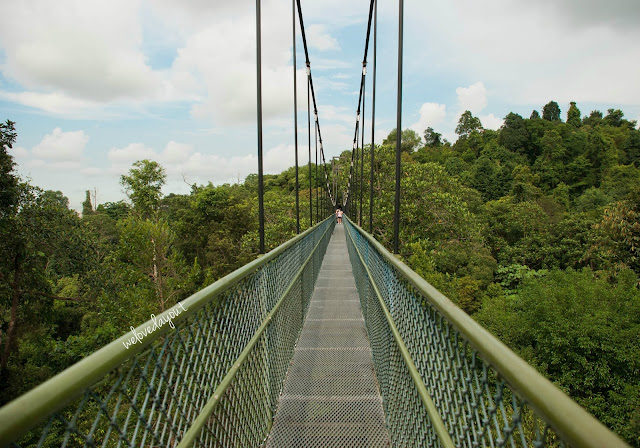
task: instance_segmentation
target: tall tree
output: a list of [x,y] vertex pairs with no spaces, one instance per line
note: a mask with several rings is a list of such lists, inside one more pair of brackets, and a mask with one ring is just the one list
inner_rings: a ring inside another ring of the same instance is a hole
[[540,119],[541,118],[539,112],[537,110],[533,110],[530,116],[531,121],[532,120],[536,119]]
[[8,149],[12,148],[17,136],[15,129],[15,123],[7,120],[6,123],[0,123],[0,219],[10,212],[10,210],[17,200],[17,193],[18,179],[13,171],[15,164],[12,156],[8,153]]
[[428,127],[424,132],[425,143],[427,147],[439,147],[443,145],[442,138],[442,134],[435,131],[432,127]]
[[467,110],[460,117],[455,132],[462,138],[468,138],[473,131],[482,131],[482,124],[479,118],[473,116],[471,112]]
[[91,201],[91,194],[89,190],[86,190],[86,195],[85,200],[82,204],[82,216],[85,217],[93,213],[93,207]]
[[122,175],[120,183],[131,200],[137,213],[142,217],[148,218],[155,214],[158,210],[161,196],[161,190],[166,180],[166,174],[164,168],[156,162],[145,159],[134,163],[127,175]]
[[[401,151],[411,154],[417,149],[421,142],[421,138],[414,130],[410,129],[406,129],[402,131],[401,142]],[[383,145],[390,145],[395,147],[396,141],[397,130],[393,129],[389,134],[383,141]]]
[[509,113],[505,118],[499,135],[498,142],[510,151],[517,152],[522,154],[526,153],[527,144],[529,140],[529,134],[523,118],[519,114]]
[[543,109],[543,113],[542,118],[548,121],[554,121],[558,122],[562,120],[560,118],[561,112],[558,103],[554,101],[551,101],[545,105]]
[[581,118],[581,111],[577,108],[576,103],[572,101],[570,104],[570,107],[567,113],[567,124],[576,127],[580,127],[582,123]]

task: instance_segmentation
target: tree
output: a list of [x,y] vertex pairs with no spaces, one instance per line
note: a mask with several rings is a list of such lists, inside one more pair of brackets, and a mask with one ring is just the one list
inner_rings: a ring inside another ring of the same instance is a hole
[[594,226],[596,240],[587,252],[587,258],[593,263],[610,270],[619,270],[625,268],[632,268],[636,273],[640,273],[640,189],[636,188],[628,195],[627,199],[613,203],[606,207],[599,223]]
[[537,110],[533,110],[530,116],[531,121],[532,120],[539,119],[541,118],[539,112]]
[[6,369],[11,355],[17,348],[17,340],[20,325],[33,319],[51,315],[52,300],[83,302],[82,298],[58,296],[52,289],[58,279],[87,271],[93,260],[88,242],[77,214],[66,206],[67,199],[58,192],[45,191],[22,182],[19,187],[18,203],[2,227],[3,243],[0,247],[0,287],[3,291],[0,297],[9,299],[0,303],[0,307],[8,311],[0,314],[8,317],[6,324],[6,338],[1,341],[4,345],[0,363],[0,369]]
[[122,260],[127,262],[134,266],[147,278],[151,280],[158,305],[158,310],[163,311],[175,303],[176,295],[180,292],[176,285],[183,264],[180,258],[176,256],[172,248],[175,236],[164,219],[148,220],[134,216],[130,216],[118,223],[120,231],[119,253]]
[[517,353],[565,391],[580,404],[633,445],[637,446],[640,439],[640,429],[637,425],[637,408],[640,403],[640,386],[637,373],[640,369],[640,346],[637,336],[640,332],[640,296],[636,286],[638,279],[630,270],[623,271],[613,279],[613,284],[596,276],[589,270],[575,271],[570,269],[565,271],[554,270],[541,277],[526,277],[514,296],[485,302],[485,306],[474,317]]
[[475,131],[479,131],[483,130],[481,122],[479,118],[473,116],[471,112],[467,110],[460,117],[455,132],[462,138],[467,138]]
[[86,190],[86,196],[85,200],[82,205],[82,216],[85,217],[89,215],[94,212],[93,207],[91,201],[91,194],[89,190]]
[[583,120],[583,125],[595,126],[601,124],[602,124],[603,118],[603,114],[601,111],[595,110],[590,113],[589,117],[584,117]]
[[442,134],[435,131],[432,127],[428,127],[424,132],[424,137],[426,146],[431,147],[440,147],[443,143],[441,138]]
[[559,122],[561,121],[560,117],[561,113],[558,103],[554,101],[551,101],[545,105],[543,109],[543,113],[542,118],[545,120],[555,122]]
[[134,205],[135,209],[141,217],[149,217],[157,212],[161,196],[161,189],[165,183],[166,175],[164,168],[156,162],[145,159],[140,161],[135,162],[127,175],[122,175],[120,182]]
[[12,148],[17,136],[15,129],[15,123],[8,120],[4,123],[0,123],[0,220],[10,212],[10,209],[14,206],[17,199],[18,178],[13,172],[15,164],[12,157],[6,150]]
[[[401,151],[409,154],[413,153],[416,148],[420,145],[421,139],[419,135],[413,130],[409,129],[402,130],[401,143]],[[397,136],[397,130],[393,129],[389,134],[383,141],[383,145],[389,145],[395,148]]]
[[501,128],[498,140],[499,144],[511,151],[525,154],[529,136],[524,120],[519,114],[510,113],[505,117],[503,126]]
[[570,107],[567,113],[567,124],[577,128],[581,126],[582,122],[581,121],[581,114],[580,110],[576,107],[576,102],[571,102]]
[[539,182],[538,177],[532,174],[530,168],[526,166],[519,165],[514,168],[512,175],[514,180],[511,193],[515,202],[520,202],[531,201],[541,196],[541,191],[535,184]]
[[631,128],[635,128],[637,125],[637,121],[633,120],[631,121],[623,119],[624,114],[621,110],[617,109],[608,109],[608,114],[604,118],[605,124],[616,127],[621,127],[625,125]]

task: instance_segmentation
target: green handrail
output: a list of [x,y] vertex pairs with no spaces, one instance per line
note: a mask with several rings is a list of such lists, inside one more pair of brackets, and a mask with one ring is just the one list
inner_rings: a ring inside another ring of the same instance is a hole
[[[498,376],[513,393],[555,432],[560,440],[577,447],[627,447],[628,445],[552,383],[412,270],[388,251],[369,234],[346,217],[349,248],[353,247],[369,284],[380,299],[389,325],[400,347],[405,344],[395,326],[407,323],[395,321],[387,309],[388,305],[382,298],[378,288],[382,288],[381,279],[375,279],[371,273],[373,263],[383,266],[389,277],[385,280],[396,289],[398,284],[404,284],[405,291],[393,291],[395,299],[413,301],[413,309],[433,308],[439,317],[444,319],[451,328],[451,333],[457,333],[487,365],[484,369],[485,380],[487,375],[487,367],[496,372]],[[456,432],[470,432],[472,427],[462,431],[449,421],[449,435],[455,439]],[[465,365],[466,353],[458,354],[451,364]],[[409,327],[405,333],[424,331],[428,322],[417,322],[424,328]],[[494,397],[489,397],[489,401],[495,398],[502,399],[504,391],[498,386]],[[506,423],[507,433],[515,431],[513,427],[522,422]],[[457,337],[444,330],[441,339],[450,338],[457,341]],[[413,353],[425,351],[426,347],[409,347]],[[477,434],[487,434],[487,427],[475,428]],[[423,371],[419,373],[424,381],[432,373]],[[523,412],[514,410],[515,420],[521,419]],[[495,407],[505,409],[504,403],[496,400]],[[412,374],[416,373],[415,366],[410,363],[408,368]],[[456,445],[465,445],[465,440],[457,440]],[[538,434],[543,443],[546,435]],[[438,429],[437,417],[432,423]],[[469,394],[474,392],[467,390],[463,393]],[[521,433],[520,437],[524,441],[525,436]],[[419,302],[425,300],[424,305]]]
[[[126,406],[122,404],[128,401],[128,414],[139,413],[138,406],[151,409],[164,416],[174,411],[173,418],[161,425],[159,421],[143,421],[142,417],[137,421],[134,433],[138,438],[138,428],[147,425],[164,426],[163,433],[167,431],[184,434],[183,421],[189,413],[173,408],[173,401],[180,387],[180,397],[194,393],[175,383],[181,372],[176,373],[176,365],[179,357],[184,364],[192,362],[193,352],[187,353],[197,343],[212,352],[211,342],[205,339],[202,327],[214,325],[202,322],[207,316],[215,320],[210,307],[226,294],[241,304],[242,294],[251,289],[258,292],[262,303],[278,301],[276,307],[280,306],[283,298],[290,290],[313,256],[313,272],[310,278],[315,281],[325,246],[328,242],[327,234],[334,224],[334,216],[330,217],[264,255],[219,280],[157,316],[155,322],[172,321],[175,329],[167,325],[153,327],[154,321],[150,320],[139,326],[132,332],[145,335],[127,348],[124,343],[130,341],[133,334],[129,332],[35,388],[0,409],[0,447],[15,442],[26,433],[49,419],[44,431],[50,430],[54,420],[52,416],[69,404],[82,398],[75,415],[68,422],[65,440],[69,438],[80,412],[92,398],[90,387],[98,387],[116,373],[107,401],[114,394],[120,394],[113,409],[100,409],[91,428],[91,435],[104,420],[110,420],[108,432],[121,432],[129,427],[130,414],[126,418],[126,423],[121,424],[119,415],[111,415]],[[126,397],[131,391],[120,384],[137,375],[145,377],[149,368],[165,363],[164,369],[154,373],[152,380],[139,381],[135,390],[151,389],[150,382],[156,381],[159,386],[155,396],[145,398],[143,404],[136,398]],[[281,271],[277,279],[267,278],[273,285],[262,286],[259,275],[268,269]],[[257,320],[260,316],[253,316],[246,326],[261,328]],[[197,375],[218,375],[213,370],[219,369],[220,365],[208,367],[209,371]],[[284,289],[284,294],[272,299],[267,287],[278,293]],[[128,364],[132,364],[129,373],[118,371]],[[312,250],[309,255],[298,253],[305,247]],[[220,335],[205,337],[229,338],[216,328]],[[290,267],[299,266],[304,259],[304,266],[293,272]],[[267,324],[276,310],[266,316]],[[279,283],[292,278],[284,287]],[[181,331],[186,332],[186,336],[175,335]],[[279,260],[287,263],[280,267]],[[310,291],[303,292],[310,297]],[[238,313],[242,319],[242,309]],[[290,272],[283,272],[286,267]]]
[[[231,371],[227,374],[218,387],[214,392],[213,396],[205,406],[178,446],[178,448],[190,448],[220,401],[221,398],[230,386],[232,381],[248,357],[251,351],[265,331],[273,318],[280,308],[309,263],[322,242],[322,237],[317,243],[300,268],[276,304],[261,324],[249,343],[245,348],[238,359],[234,364]],[[332,227],[328,227],[323,234],[324,238]]]
[[370,285],[373,289],[379,304],[383,312],[388,325],[413,382],[422,401],[426,409],[440,443],[443,448],[454,448],[454,444],[440,415],[426,387],[396,326],[370,270],[365,261],[363,256],[353,242],[353,238],[350,233],[347,233],[356,251],[358,258],[368,277]]

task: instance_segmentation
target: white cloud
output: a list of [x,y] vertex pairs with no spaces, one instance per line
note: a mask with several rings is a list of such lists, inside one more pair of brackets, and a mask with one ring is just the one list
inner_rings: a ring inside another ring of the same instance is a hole
[[490,114],[481,116],[479,118],[483,126],[483,128],[488,129],[497,130],[503,125],[504,119],[496,117],[491,112]]
[[[253,10],[242,11],[229,17],[223,15],[212,21],[209,25],[196,30],[186,39],[183,47],[179,48],[171,69],[171,81],[181,93],[202,94],[206,99],[194,105],[191,112],[196,118],[211,119],[217,123],[230,124],[247,122],[254,123],[256,114],[255,17]],[[263,113],[266,120],[291,112],[293,96],[291,90],[293,75],[290,63],[291,24],[282,26],[281,17],[288,16],[286,6],[272,3],[270,7],[265,6],[263,13],[262,44],[262,57]],[[298,70],[298,77],[304,80],[305,70]],[[305,82],[299,82],[302,88]]]
[[308,45],[309,47],[315,49],[322,51],[333,50],[339,50],[340,48],[337,40],[326,31],[325,25],[315,24],[309,26],[305,29]]
[[[147,159],[156,161],[165,168],[168,177],[167,184],[177,185],[185,179],[192,183],[206,183],[210,181],[216,183],[242,181],[247,175],[258,172],[257,154],[238,155],[229,157],[195,151],[192,145],[178,142],[169,141],[162,151],[158,151],[141,143],[132,143],[122,148],[110,148],[107,158],[111,164],[110,173],[119,175],[127,172],[135,161]],[[263,160],[265,173],[277,174],[295,164],[295,158],[294,145],[278,145],[265,151]],[[306,145],[299,145],[299,151],[301,160],[308,150]]]
[[174,164],[179,162],[189,157],[193,150],[192,146],[188,144],[180,143],[174,141],[170,141],[166,146],[162,154],[162,160],[166,163]]
[[113,147],[107,151],[107,158],[111,163],[111,168],[110,172],[114,174],[124,174],[131,166],[135,161],[146,159],[157,160],[157,153],[151,148],[146,146],[142,143],[132,143],[122,148],[117,148]]
[[456,92],[460,109],[463,111],[469,110],[476,115],[482,111],[487,105],[487,93],[483,82],[477,82],[468,87],[457,87]]
[[14,148],[10,149],[10,153],[15,157],[20,159],[29,157],[30,153],[28,149],[18,146],[14,146],[12,147]]
[[75,162],[82,158],[84,150],[90,138],[82,131],[63,132],[60,128],[55,128],[51,134],[45,135],[41,142],[32,149],[32,153],[34,157],[47,160],[64,162],[71,161]]
[[419,72],[426,72],[437,79],[468,72],[492,87],[491,97],[509,105],[541,106],[552,99],[562,103],[573,101],[637,106],[640,102],[640,60],[637,56],[640,52],[640,2],[633,0],[613,0],[609,2],[572,0],[529,2],[525,0],[488,0],[484,2],[469,0],[454,0],[450,2],[414,2],[411,14],[407,14],[407,50],[416,54],[419,61]]
[[25,91],[20,93],[6,92],[0,92],[0,98],[27,106],[37,108],[53,114],[75,116],[85,116],[88,112],[94,115],[99,112],[100,107],[98,103],[91,101],[74,98],[62,92],[44,93]]
[[53,90],[61,96],[69,96],[76,100],[105,102],[121,98],[147,98],[154,95],[162,86],[160,76],[147,65],[144,54],[139,49],[143,37],[138,17],[141,0],[115,0],[107,2],[93,2],[73,0],[61,0],[54,3],[46,1],[26,0],[18,2],[11,2],[3,7],[4,17],[12,17],[0,27],[0,36],[6,57],[2,70],[5,76],[18,80],[23,86],[32,91]]
[[420,117],[418,121],[410,126],[410,128],[422,135],[425,130],[429,127],[435,128],[444,121],[446,114],[446,104],[430,103],[423,103],[419,111]]

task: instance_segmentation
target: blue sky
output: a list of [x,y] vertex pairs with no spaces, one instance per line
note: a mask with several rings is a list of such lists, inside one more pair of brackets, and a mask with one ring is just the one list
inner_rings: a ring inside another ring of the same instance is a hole
[[[188,193],[190,184],[234,182],[256,171],[255,38],[254,1],[98,0],[22,0],[3,5],[3,17],[10,18],[0,29],[0,120],[15,120],[20,137],[12,152],[18,164],[18,173],[43,188],[63,191],[75,209],[80,207],[86,189],[97,190],[98,203],[125,198],[117,180],[140,158],[154,158],[166,168],[169,180],[163,192]],[[403,125],[421,133],[429,125],[453,141],[457,117],[467,108],[480,118],[485,127],[497,129],[511,110],[526,117],[552,99],[558,102],[565,116],[569,101],[576,101],[583,115],[595,109],[621,108],[629,119],[640,119],[640,3],[636,0],[538,0],[453,0],[449,1],[405,0]],[[302,0],[325,152],[328,158],[351,147],[369,0]],[[290,0],[263,0],[263,75],[265,172],[279,172],[293,164],[293,102]],[[376,138],[378,143],[395,125],[397,38],[397,1],[379,0],[379,21]],[[298,41],[300,154],[306,154],[306,90],[302,44]],[[367,80],[366,130],[370,127],[371,95],[371,52]]]

